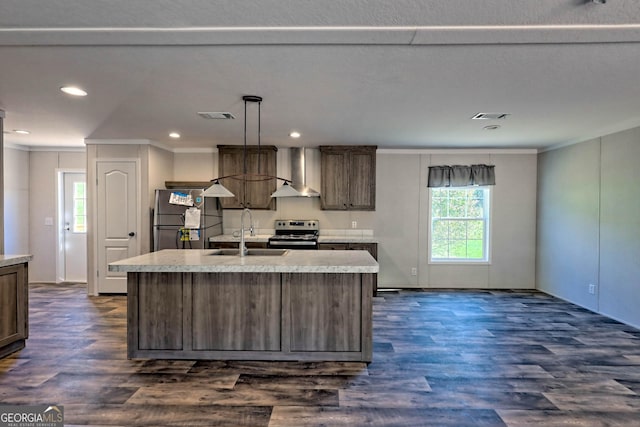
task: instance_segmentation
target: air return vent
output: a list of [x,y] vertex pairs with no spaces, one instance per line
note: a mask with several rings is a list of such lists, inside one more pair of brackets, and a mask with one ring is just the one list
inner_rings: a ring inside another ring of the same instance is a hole
[[505,113],[478,113],[471,118],[474,120],[492,120],[505,119],[511,114]]
[[198,112],[197,114],[201,117],[205,119],[235,119],[235,118],[232,113],[226,112]]

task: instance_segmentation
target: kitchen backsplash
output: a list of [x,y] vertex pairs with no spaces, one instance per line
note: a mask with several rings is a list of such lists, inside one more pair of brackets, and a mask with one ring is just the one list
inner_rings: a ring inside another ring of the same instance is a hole
[[[358,237],[374,237],[374,229],[320,229],[320,236],[335,236]],[[254,231],[257,236],[270,236],[276,233],[273,228],[255,228]],[[223,230],[223,234],[228,235],[239,235],[239,225],[238,227],[224,228]]]
[[[358,236],[375,229],[376,211],[330,211],[320,209],[320,198],[280,198],[277,203],[277,210],[251,210],[255,231],[259,234],[273,234],[275,221],[279,219],[314,219],[320,221],[320,234],[328,235],[327,230],[335,230],[340,235],[347,235],[347,232],[354,233],[349,235]],[[223,229],[226,234],[240,229],[241,210],[224,209],[223,214]],[[245,221],[248,221],[248,216],[245,216]]]

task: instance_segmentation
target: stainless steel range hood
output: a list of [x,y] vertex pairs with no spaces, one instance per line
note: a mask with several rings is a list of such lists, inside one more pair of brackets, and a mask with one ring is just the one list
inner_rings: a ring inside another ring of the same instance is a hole
[[[306,167],[305,148],[296,147],[294,148],[290,148],[291,172],[291,186],[284,186],[282,187],[272,194],[272,197],[319,197],[321,193],[309,187],[306,182]],[[285,188],[287,187],[292,187],[295,191],[291,191],[291,188]]]

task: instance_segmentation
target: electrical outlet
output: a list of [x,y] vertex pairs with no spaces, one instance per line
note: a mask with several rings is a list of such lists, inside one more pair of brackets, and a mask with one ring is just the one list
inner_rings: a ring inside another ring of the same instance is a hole
[[596,290],[595,284],[589,284],[588,286],[588,290],[589,294],[595,294],[595,288]]
[[418,268],[415,267],[411,268],[411,276],[417,276],[417,269]]
[[351,225],[352,229],[356,229],[357,227],[357,221],[352,221]]

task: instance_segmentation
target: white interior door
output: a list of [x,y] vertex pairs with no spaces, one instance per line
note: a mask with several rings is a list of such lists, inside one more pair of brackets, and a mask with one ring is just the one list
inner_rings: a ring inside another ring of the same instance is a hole
[[63,190],[62,228],[61,232],[62,238],[61,246],[63,258],[61,276],[63,282],[87,282],[87,252],[86,207],[86,173],[64,172],[62,180]]
[[108,272],[108,263],[138,255],[139,250],[138,237],[138,222],[137,218],[138,204],[137,165],[135,161],[106,161],[97,163],[97,207],[98,271],[98,293],[126,293],[126,273]]

